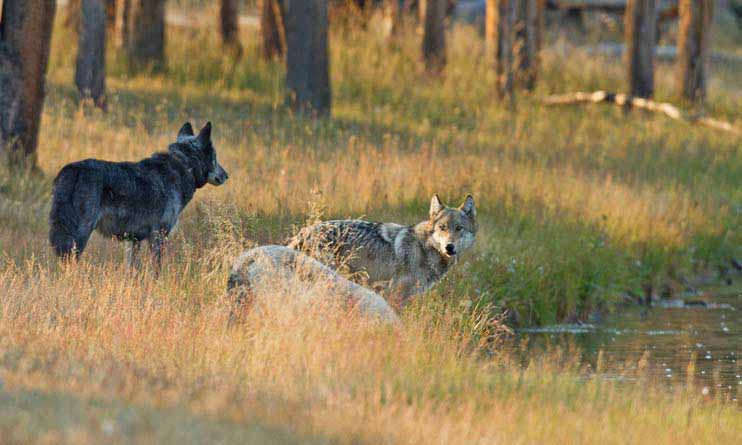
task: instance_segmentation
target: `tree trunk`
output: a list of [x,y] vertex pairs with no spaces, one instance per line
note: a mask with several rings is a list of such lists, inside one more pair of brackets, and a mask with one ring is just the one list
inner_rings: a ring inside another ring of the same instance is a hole
[[96,106],[105,109],[105,68],[106,22],[107,18],[105,0],[82,0],[78,39],[78,51],[76,63],[75,82],[82,99],[91,98]]
[[263,58],[268,59],[279,58],[286,54],[285,12],[281,0],[260,0],[259,4],[260,10],[260,29],[262,42],[261,51]]
[[105,0],[106,10],[106,31],[107,35],[112,36],[114,35],[117,17],[117,0]]
[[148,68],[158,70],[164,68],[165,62],[164,50],[165,46],[165,0],[129,0],[126,22],[125,38],[123,42],[123,47],[131,67],[135,69]]
[[514,97],[513,84],[513,33],[514,9],[513,0],[487,0],[486,7],[485,30],[487,48],[492,57],[497,79],[497,93],[500,98],[507,96]]
[[287,75],[286,82],[289,93],[288,102],[295,111],[305,112],[314,115],[330,115],[331,97],[329,74],[328,35],[328,7],[327,0],[287,0],[285,4],[286,9]]
[[39,128],[45,93],[45,77],[48,63],[50,42],[55,12],[56,0],[3,0],[0,24],[0,151],[11,163],[35,166]]
[[64,21],[64,26],[68,28],[76,29],[78,25],[79,21],[80,12],[81,6],[81,0],[68,0],[65,8]]
[[701,101],[706,95],[706,81],[708,65],[708,57],[712,17],[713,13],[713,0],[679,0],[679,26],[677,72],[677,79],[678,87],[681,96],[691,101]]
[[654,91],[653,74],[653,57],[656,34],[656,6],[657,0],[628,0],[624,18],[626,49],[626,57],[629,85],[629,95],[647,98],[652,96]]
[[537,76],[539,63],[540,35],[543,22],[543,5],[541,0],[519,0],[517,3],[517,8],[516,12],[517,18],[514,25],[515,33],[514,55],[515,59],[516,79],[517,83],[524,89],[531,90],[535,87]]
[[444,24],[445,18],[446,0],[421,0],[420,4],[423,29],[422,54],[426,70],[432,73],[440,73],[445,66],[446,62],[445,28]]
[[115,15],[115,21],[114,42],[117,49],[123,49],[125,44],[128,40],[128,35],[129,23],[131,0],[112,0],[116,2]]
[[241,54],[242,50],[239,40],[239,32],[238,24],[239,14],[236,0],[221,0],[219,16],[220,16],[220,31],[223,45],[227,48],[233,51],[238,55]]

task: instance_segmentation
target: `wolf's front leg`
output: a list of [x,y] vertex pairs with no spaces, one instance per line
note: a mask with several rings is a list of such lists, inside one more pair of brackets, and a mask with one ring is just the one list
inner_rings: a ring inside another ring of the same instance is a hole
[[130,269],[139,268],[140,266],[140,253],[141,245],[140,241],[136,240],[132,240],[127,242],[126,251],[126,260],[127,264]]

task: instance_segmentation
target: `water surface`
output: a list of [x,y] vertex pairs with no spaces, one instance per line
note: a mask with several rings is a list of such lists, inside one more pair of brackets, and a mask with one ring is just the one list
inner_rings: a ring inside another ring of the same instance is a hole
[[606,378],[628,378],[626,370],[642,365],[651,378],[669,383],[668,388],[687,381],[689,363],[696,390],[711,397],[721,397],[739,404],[742,397],[742,362],[740,358],[742,339],[742,286],[737,285],[705,289],[699,297],[670,301],[660,307],[634,307],[623,309],[600,324],[563,325],[521,330],[518,338],[528,341],[531,348],[550,346],[577,346],[584,354],[587,362],[595,366],[599,351],[603,351],[601,377]]

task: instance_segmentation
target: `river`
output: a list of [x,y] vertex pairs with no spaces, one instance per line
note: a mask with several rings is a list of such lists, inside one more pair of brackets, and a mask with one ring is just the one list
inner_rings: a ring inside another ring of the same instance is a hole
[[584,361],[594,369],[601,353],[599,377],[610,379],[632,379],[637,367],[643,367],[642,375],[668,384],[668,388],[687,383],[689,374],[693,376],[694,389],[709,397],[720,397],[739,404],[742,397],[742,361],[740,357],[742,342],[742,285],[711,287],[703,290],[700,296],[682,300],[674,300],[650,307],[632,307],[623,309],[598,324],[562,325],[523,329],[518,332],[519,342],[527,341],[530,350],[548,347],[576,347],[584,355]]

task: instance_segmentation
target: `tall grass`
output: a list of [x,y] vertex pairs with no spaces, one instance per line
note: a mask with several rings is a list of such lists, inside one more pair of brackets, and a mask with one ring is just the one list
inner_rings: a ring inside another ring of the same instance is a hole
[[[112,51],[109,61],[109,113],[78,106],[72,83],[73,37],[60,27],[55,30],[48,96],[40,135],[39,162],[47,178],[4,172],[0,177],[0,377],[6,395],[0,396],[0,443],[73,442],[165,443],[179,438],[207,441],[402,443],[700,443],[734,443],[742,429],[738,409],[685,387],[670,391],[647,380],[630,362],[622,381],[607,381],[583,365],[576,351],[553,352],[522,363],[495,340],[501,324],[492,315],[509,308],[516,323],[529,324],[584,318],[597,309],[611,310],[624,292],[720,265],[741,254],[742,163],[739,138],[638,113],[625,114],[609,108],[548,109],[537,100],[548,92],[596,88],[621,89],[623,73],[618,61],[592,57],[576,48],[563,56],[564,41],[545,52],[542,77],[536,92],[519,96],[515,111],[496,100],[479,35],[472,29],[455,25],[450,34],[449,64],[442,78],[425,78],[411,29],[391,47],[370,28],[352,33],[337,25],[331,32],[333,118],[312,122],[283,109],[282,66],[258,60],[256,30],[242,29],[246,56],[237,62],[220,53],[217,36],[206,28],[168,30],[168,72],[154,76],[131,75]],[[378,327],[340,313],[292,310],[292,295],[278,295],[288,303],[269,315],[252,314],[239,325],[227,329],[229,303],[223,296],[229,264],[247,245],[281,242],[319,208],[325,217],[358,217],[412,223],[424,218],[430,196],[436,192],[452,204],[473,192],[481,225],[475,248],[440,285],[405,311],[399,328]],[[51,177],[67,162],[90,157],[131,161],[165,148],[185,119],[200,123],[213,121],[215,146],[231,178],[224,187],[199,190],[172,237],[161,276],[124,268],[122,245],[95,235],[80,264],[62,265],[52,256],[46,238]],[[740,84],[733,76],[714,76],[708,106],[714,113],[737,120]],[[670,69],[660,66],[657,81],[660,98],[670,97]]]

